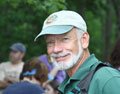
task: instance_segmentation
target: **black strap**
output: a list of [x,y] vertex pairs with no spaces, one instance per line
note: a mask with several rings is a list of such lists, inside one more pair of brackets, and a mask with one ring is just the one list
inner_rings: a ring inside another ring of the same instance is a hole
[[72,91],[72,93],[77,94],[79,94],[81,92],[79,91],[78,90],[74,88]]
[[[78,93],[83,94],[88,94],[89,85],[95,72],[99,69],[105,66],[110,66],[108,65],[103,63],[99,63],[101,64],[98,64],[96,68],[92,71],[88,73],[89,74],[82,79],[84,80],[81,80],[79,84],[76,86],[81,89],[79,90],[81,91],[76,90],[75,92],[74,88],[71,92],[75,94],[80,94]],[[73,91],[74,89],[74,93]]]

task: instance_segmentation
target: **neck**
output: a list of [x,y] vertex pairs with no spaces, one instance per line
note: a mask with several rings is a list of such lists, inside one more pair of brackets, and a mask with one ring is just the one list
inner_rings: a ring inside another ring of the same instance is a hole
[[15,66],[20,64],[22,61],[20,59],[19,61],[13,62],[11,62],[13,66],[14,64]]
[[70,77],[71,77],[75,74],[78,69],[83,63],[90,55],[89,51],[88,50],[87,48],[86,50],[84,50],[82,54],[77,63],[78,64],[76,64],[71,68],[66,71],[69,76]]

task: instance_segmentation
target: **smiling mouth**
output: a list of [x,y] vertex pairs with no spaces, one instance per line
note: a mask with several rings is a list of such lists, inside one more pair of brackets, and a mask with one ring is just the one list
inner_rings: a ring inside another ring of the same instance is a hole
[[58,57],[55,57],[55,61],[59,62],[65,60],[69,55],[68,53],[67,55]]

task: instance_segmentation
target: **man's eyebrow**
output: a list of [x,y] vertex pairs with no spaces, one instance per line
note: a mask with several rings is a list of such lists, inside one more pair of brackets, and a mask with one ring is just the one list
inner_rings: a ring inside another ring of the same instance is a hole
[[51,39],[48,39],[48,37],[45,37],[46,42],[47,42]]
[[63,33],[65,34],[61,34],[61,36],[65,37],[66,36],[71,36],[67,33]]
[[54,41],[54,38],[48,37],[46,37],[46,42],[53,41]]
[[45,37],[44,35],[45,39],[46,39],[50,38],[49,37],[47,34]]
[[62,36],[60,37],[71,37],[73,36],[67,33],[66,33]]

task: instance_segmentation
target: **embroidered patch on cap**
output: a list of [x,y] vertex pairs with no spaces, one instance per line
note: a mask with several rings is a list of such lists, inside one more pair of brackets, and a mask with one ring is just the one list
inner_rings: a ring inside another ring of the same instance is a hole
[[56,20],[57,16],[58,15],[54,15],[52,16],[51,16],[47,19],[46,24],[52,23],[52,22]]

